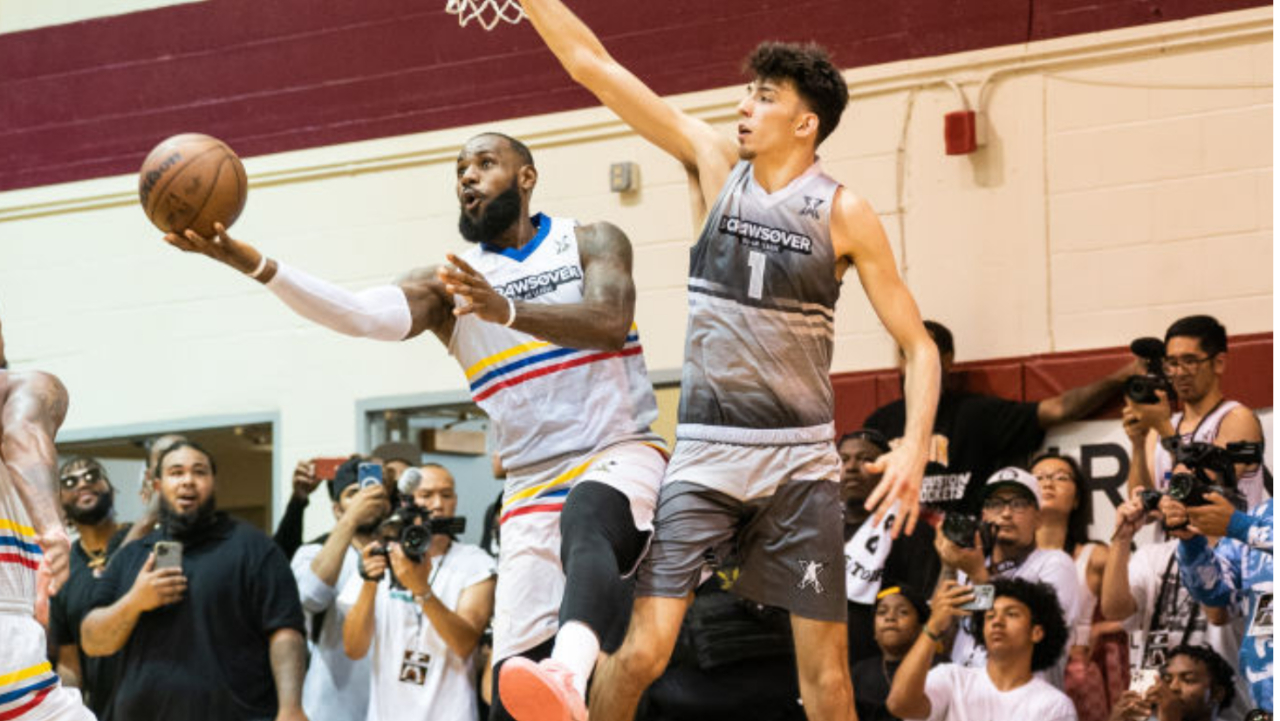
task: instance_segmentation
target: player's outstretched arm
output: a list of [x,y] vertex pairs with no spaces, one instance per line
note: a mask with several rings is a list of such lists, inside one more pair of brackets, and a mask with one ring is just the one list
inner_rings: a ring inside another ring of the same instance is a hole
[[56,472],[57,455],[54,438],[65,417],[68,405],[68,392],[56,376],[42,372],[0,373],[0,456],[8,471],[20,499],[30,518],[43,554],[43,562],[51,580],[48,591],[52,596],[65,581],[69,572],[70,543],[58,512],[59,505]]
[[564,347],[583,349],[619,350],[624,346],[634,318],[635,288],[631,273],[632,251],[628,238],[620,229],[609,223],[601,222],[577,228],[584,287],[582,302],[570,304],[550,304],[509,301],[489,285],[485,278],[463,260],[452,254],[447,257],[452,265],[442,267],[437,271],[447,293],[459,295],[463,301],[452,311],[458,316],[472,314],[483,320],[508,325],[513,310],[516,314],[510,327]]
[[[610,56],[594,33],[559,0],[521,0],[525,14],[546,44],[574,80],[585,87],[641,135],[677,159],[691,171],[703,174],[713,170],[726,175],[738,157],[733,140],[718,133],[707,123],[681,112],[664,100]],[[724,179],[723,175],[715,185],[717,193]]]
[[877,523],[897,500],[902,503],[891,534],[896,538],[903,527],[911,534],[918,514],[919,496],[940,389],[941,372],[937,348],[928,335],[914,299],[898,272],[891,248],[878,217],[868,202],[841,188],[836,201],[831,224],[836,255],[852,260],[867,296],[881,321],[902,350],[906,359],[905,380],[906,424],[901,444],[868,467],[875,472],[884,472],[882,479],[867,501],[867,509],[875,508]]
[[451,304],[431,268],[413,272],[393,284],[374,287],[358,292],[353,292],[266,257],[250,244],[231,238],[221,224],[215,224],[216,237],[205,238],[190,230],[181,235],[170,233],[163,238],[169,244],[187,252],[200,253],[256,278],[299,315],[342,334],[387,341],[407,340],[431,329],[446,343],[452,327]]

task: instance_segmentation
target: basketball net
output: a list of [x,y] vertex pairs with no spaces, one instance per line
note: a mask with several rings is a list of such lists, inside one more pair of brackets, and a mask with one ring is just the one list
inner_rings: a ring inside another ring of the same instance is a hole
[[502,21],[513,24],[517,23],[525,17],[522,8],[516,0],[447,0],[446,12],[457,15],[461,26],[465,27],[470,21],[475,20],[487,31],[491,30]]

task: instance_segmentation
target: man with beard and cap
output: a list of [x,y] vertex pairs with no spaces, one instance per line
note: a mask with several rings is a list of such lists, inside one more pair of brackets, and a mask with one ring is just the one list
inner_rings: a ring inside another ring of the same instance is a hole
[[[269,719],[302,721],[301,694],[306,660],[303,617],[296,584],[283,553],[265,534],[216,510],[216,463],[210,454],[191,441],[179,441],[160,453],[157,492],[160,497],[160,528],[120,550],[94,588],[91,611],[80,626],[84,653],[99,657],[120,652],[119,678],[111,709],[112,718],[133,721],[172,719],[232,721]],[[180,567],[157,568],[155,546],[161,541],[181,543]]]
[[114,506],[115,489],[102,465],[93,458],[75,457],[64,463],[59,471],[61,503],[65,517],[76,528],[79,538],[72,546],[69,581],[51,601],[49,631],[52,643],[58,648],[58,671],[68,685],[79,685],[86,704],[100,718],[106,718],[117,674],[118,656],[95,658],[85,656],[80,650],[79,627],[88,611],[95,579],[101,576],[108,562],[125,541],[131,525],[117,523]]
[[877,524],[865,506],[866,500],[880,481],[882,474],[868,471],[867,466],[889,451],[889,443],[877,430],[863,429],[843,435],[837,444],[842,464],[841,496],[844,503],[844,529],[848,615],[849,662],[851,666],[858,661],[881,655],[874,635],[876,602],[884,581],[890,579],[917,589],[932,589],[936,584],[941,568],[941,562],[934,548],[935,529],[927,523],[921,523],[909,534],[905,533],[894,539],[889,532],[897,516],[892,512]]
[[57,510],[54,437],[66,415],[68,398],[66,390],[55,376],[38,372],[13,373],[0,369],[0,719],[19,721],[80,721],[93,718],[75,691],[63,688],[48,659],[45,631],[34,616],[39,595],[56,595],[67,578],[70,544]]
[[340,592],[359,571],[361,550],[374,541],[374,531],[390,509],[385,488],[380,485],[360,489],[356,472],[363,458],[354,456],[342,465],[328,485],[336,523],[330,533],[299,548],[292,561],[292,567],[308,622],[308,633],[311,659],[303,689],[303,708],[310,721],[335,721],[366,718],[370,692],[370,671],[368,659],[349,659],[343,650],[343,624],[346,616],[336,602]]
[[[203,253],[260,281],[298,314],[343,334],[389,341],[405,340],[430,330],[460,362],[474,400],[493,420],[500,459],[507,472],[500,522],[502,537],[494,620],[494,660],[527,670],[546,669],[557,682],[546,691],[583,709],[582,696],[601,651],[612,652],[621,642],[629,621],[631,591],[625,577],[634,570],[647,544],[667,455],[659,437],[649,429],[658,412],[633,320],[635,298],[630,241],[609,223],[582,224],[529,211],[530,199],[539,175],[526,145],[499,133],[484,133],[469,140],[456,158],[456,193],[461,206],[459,231],[474,247],[462,256],[448,255],[449,265],[413,270],[397,283],[353,293],[304,273],[228,236],[220,225],[215,238],[170,234],[164,240],[185,251]],[[490,718],[510,719],[499,688]]]

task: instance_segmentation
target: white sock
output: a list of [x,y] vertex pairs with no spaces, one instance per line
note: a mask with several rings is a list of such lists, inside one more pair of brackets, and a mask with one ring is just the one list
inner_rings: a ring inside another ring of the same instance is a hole
[[572,678],[575,689],[585,698],[587,684],[598,657],[600,644],[596,634],[587,626],[580,622],[572,621],[565,624],[559,629],[551,656],[552,659],[565,665],[573,674]]

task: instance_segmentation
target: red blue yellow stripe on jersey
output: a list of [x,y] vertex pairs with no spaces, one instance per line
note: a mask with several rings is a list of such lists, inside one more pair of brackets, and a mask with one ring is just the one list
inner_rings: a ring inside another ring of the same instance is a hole
[[483,401],[501,390],[513,387],[538,378],[600,361],[637,355],[643,352],[634,323],[623,348],[617,351],[601,351],[566,348],[542,341],[529,342],[509,348],[478,361],[465,371],[474,400],[478,402]]
[[15,564],[33,570],[38,568],[42,552],[36,541],[35,530],[31,527],[0,517],[0,564]]
[[[503,501],[499,523],[504,523],[510,518],[531,513],[560,512],[575,481],[588,470],[599,457],[608,451],[593,455],[561,474],[546,482],[526,488],[512,494]],[[670,458],[666,448],[656,443],[643,442],[666,459]]]
[[0,675],[0,721],[7,721],[20,718],[39,705],[51,691],[57,687],[58,679],[49,662],[45,661],[29,667]]

